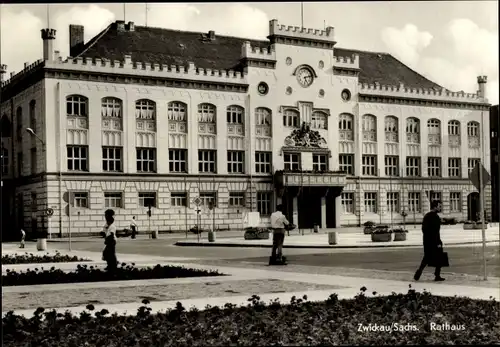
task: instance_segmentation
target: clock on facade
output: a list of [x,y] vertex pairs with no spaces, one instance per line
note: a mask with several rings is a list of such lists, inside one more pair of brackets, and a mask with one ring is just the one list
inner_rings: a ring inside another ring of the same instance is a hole
[[308,87],[313,83],[314,77],[313,73],[309,68],[305,67],[300,67],[302,68],[299,68],[296,74],[299,84],[303,87]]

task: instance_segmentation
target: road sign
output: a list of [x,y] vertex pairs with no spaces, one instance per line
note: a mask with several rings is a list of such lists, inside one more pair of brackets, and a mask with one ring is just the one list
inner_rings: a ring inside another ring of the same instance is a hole
[[[474,168],[469,174],[469,178],[470,180],[476,188],[480,191],[490,182],[491,178],[491,177],[487,171],[481,163],[477,163]],[[480,177],[479,179],[480,167],[482,170],[482,181],[483,187],[480,187]]]
[[201,205],[202,201],[199,197],[197,197],[193,199],[193,203],[197,206]]

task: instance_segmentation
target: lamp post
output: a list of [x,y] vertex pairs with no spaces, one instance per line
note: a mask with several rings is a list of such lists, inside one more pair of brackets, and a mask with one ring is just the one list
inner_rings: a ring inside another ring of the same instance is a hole
[[43,151],[45,151],[45,142],[36,134],[32,128],[26,128],[26,130],[29,134],[33,136],[42,143],[43,147],[42,148]]

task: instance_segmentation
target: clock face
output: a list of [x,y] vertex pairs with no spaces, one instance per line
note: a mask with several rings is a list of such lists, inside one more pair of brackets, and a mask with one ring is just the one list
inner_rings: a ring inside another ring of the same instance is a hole
[[297,73],[297,77],[298,81],[303,87],[307,87],[311,85],[313,81],[314,77],[312,71],[307,68],[300,68],[298,72]]

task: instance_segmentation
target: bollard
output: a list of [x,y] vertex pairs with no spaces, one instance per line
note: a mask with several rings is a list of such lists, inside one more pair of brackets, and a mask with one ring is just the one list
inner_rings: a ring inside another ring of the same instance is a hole
[[37,239],[37,250],[40,251],[46,251],[47,249],[47,239],[45,238],[41,238]]
[[215,242],[216,238],[216,235],[214,231],[210,230],[208,232],[208,241],[211,242]]
[[158,237],[159,233],[157,227],[154,231],[153,229],[152,236],[153,239],[158,239]]
[[329,245],[336,245],[337,243],[337,232],[335,231],[333,232],[328,232],[328,241]]
[[318,233],[319,231],[319,225],[315,224],[314,225],[314,233]]

